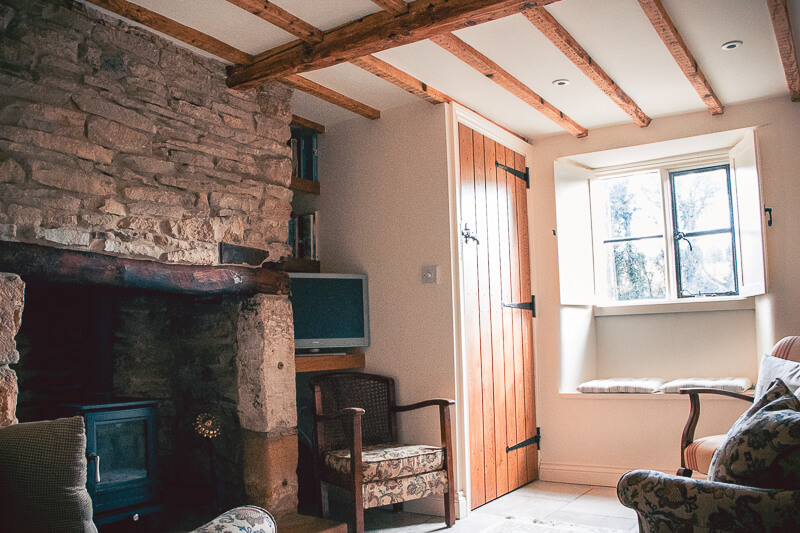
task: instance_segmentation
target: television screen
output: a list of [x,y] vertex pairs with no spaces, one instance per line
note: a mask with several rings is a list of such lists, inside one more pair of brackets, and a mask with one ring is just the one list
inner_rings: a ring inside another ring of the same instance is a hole
[[300,349],[312,349],[358,347],[369,346],[367,276],[362,274],[322,274],[290,273],[295,341],[295,348]]

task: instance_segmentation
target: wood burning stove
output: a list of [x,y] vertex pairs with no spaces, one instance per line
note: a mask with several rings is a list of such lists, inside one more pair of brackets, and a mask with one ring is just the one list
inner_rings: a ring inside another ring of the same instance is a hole
[[87,487],[93,501],[94,521],[99,525],[161,510],[158,495],[157,460],[156,401],[118,399],[112,403],[65,404],[63,409],[70,414],[83,416],[86,424],[88,470]]

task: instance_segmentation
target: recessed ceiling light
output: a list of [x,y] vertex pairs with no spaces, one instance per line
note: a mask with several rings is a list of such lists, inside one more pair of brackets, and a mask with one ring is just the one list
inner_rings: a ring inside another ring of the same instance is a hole
[[721,48],[724,50],[733,50],[739,48],[743,43],[743,41],[739,40],[733,40],[727,42],[723,44]]
[[568,83],[570,83],[568,79],[557,79],[553,81],[552,84],[558,86],[565,86],[570,84]]

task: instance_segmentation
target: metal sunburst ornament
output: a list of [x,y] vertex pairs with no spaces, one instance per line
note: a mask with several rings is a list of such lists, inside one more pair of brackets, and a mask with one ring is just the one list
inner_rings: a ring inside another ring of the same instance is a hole
[[218,437],[221,433],[221,423],[219,419],[216,415],[207,412],[203,412],[198,414],[193,425],[194,431],[200,436],[211,439]]

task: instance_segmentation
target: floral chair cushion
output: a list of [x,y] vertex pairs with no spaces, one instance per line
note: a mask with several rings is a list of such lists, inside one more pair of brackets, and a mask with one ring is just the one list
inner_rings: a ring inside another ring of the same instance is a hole
[[[362,448],[363,482],[368,483],[373,481],[388,480],[430,472],[443,469],[444,453],[441,447],[422,445],[383,444],[379,445],[367,446]],[[329,451],[324,458],[326,465],[340,472],[346,473],[350,471],[350,449]]]
[[275,521],[269,512],[259,507],[253,506],[241,506],[230,510],[220,515],[210,522],[190,533],[277,533],[277,528]]
[[794,396],[782,380],[776,378],[761,398],[757,399],[752,407],[739,418],[728,433],[725,441],[715,453],[709,469],[709,480],[754,487],[784,489],[800,489],[800,400]]
[[432,472],[428,472],[417,475],[376,481],[364,484],[362,488],[364,507],[369,508],[403,502],[421,498],[434,494],[441,494],[447,491],[447,473],[443,470]]

